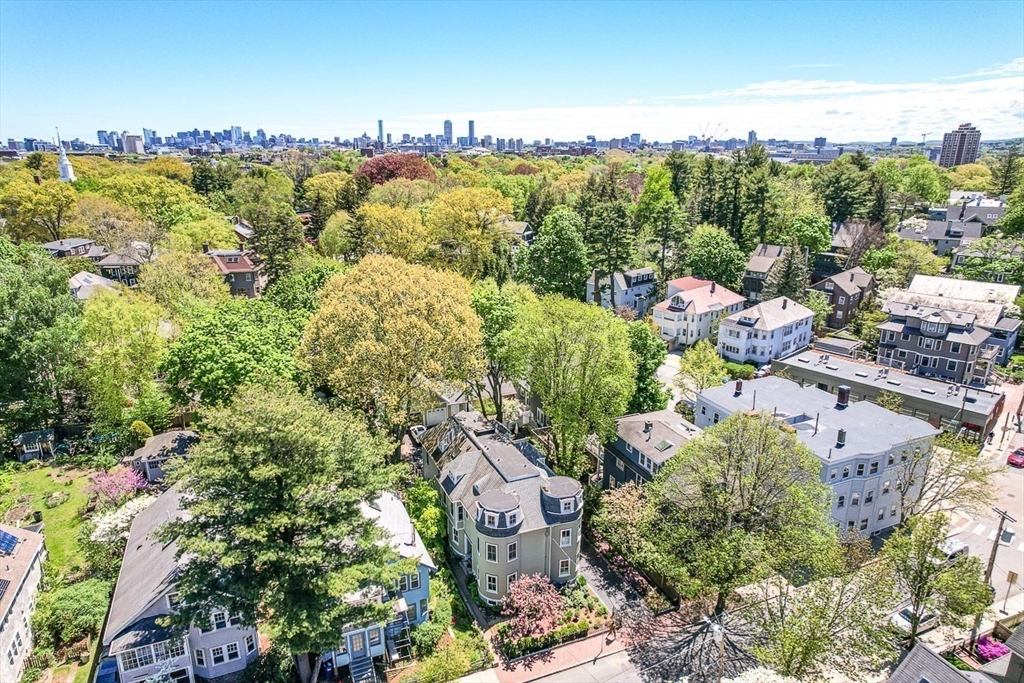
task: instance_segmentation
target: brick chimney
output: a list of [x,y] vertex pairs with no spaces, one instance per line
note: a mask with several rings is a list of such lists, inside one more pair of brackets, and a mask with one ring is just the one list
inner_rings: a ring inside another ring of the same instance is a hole
[[836,408],[845,408],[849,405],[850,389],[849,385],[840,385],[838,389],[837,403]]
[[735,395],[739,395],[742,394],[742,390],[743,384],[742,380],[738,379],[735,384]]
[[203,252],[205,254],[210,252],[210,244],[209,242],[205,242],[202,246]]
[[788,300],[784,297],[783,296],[782,305],[782,309],[784,310],[787,308]]

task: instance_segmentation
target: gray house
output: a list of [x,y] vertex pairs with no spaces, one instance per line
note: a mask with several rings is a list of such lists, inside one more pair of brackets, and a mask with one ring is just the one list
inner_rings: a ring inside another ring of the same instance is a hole
[[614,488],[630,482],[641,484],[648,482],[661,470],[662,466],[690,440],[702,431],[670,409],[650,413],[627,415],[616,420],[616,438],[604,445],[604,461],[602,483],[604,489]]
[[137,683],[157,674],[164,674],[171,683],[228,682],[258,656],[258,635],[256,629],[243,626],[239,618],[222,610],[212,611],[208,622],[195,624],[182,634],[160,623],[175,611],[179,603],[175,585],[178,568],[176,543],[164,543],[155,537],[157,530],[167,521],[180,515],[178,490],[172,488],[137,515],[132,525],[101,643],[117,661],[121,683]]
[[133,466],[141,472],[150,483],[164,478],[164,463],[172,457],[184,457],[191,446],[199,442],[199,436],[196,432],[189,430],[174,430],[149,437],[143,446],[138,449],[126,460]]
[[[741,381],[707,389],[699,394],[695,409],[695,424],[703,430],[737,412],[762,411],[774,415],[782,427],[793,430],[801,441],[817,456],[821,464],[821,480],[832,489],[832,518],[837,527],[851,534],[874,535],[896,525],[901,519],[900,498],[895,486],[898,481],[901,463],[909,451],[929,453],[932,440],[942,431],[922,420],[892,412],[867,401],[851,402],[849,387],[841,387],[837,396],[810,386],[802,386],[790,380],[770,376],[745,382]],[[910,497],[917,495],[917,491],[910,490]]]
[[905,227],[899,231],[899,238],[933,245],[937,254],[941,256],[959,247],[963,244],[978,240],[984,235],[988,226],[980,219],[973,217],[964,220],[928,221],[926,226],[918,228],[912,227]]
[[557,585],[576,579],[579,558],[583,499],[582,485],[575,479],[555,475],[545,464],[543,455],[526,440],[514,440],[504,428],[474,412],[465,411],[428,430],[423,437],[424,477],[435,482],[446,510],[449,546],[475,581],[481,598],[491,604],[499,603],[511,584],[524,574],[541,573]]
[[[626,306],[635,310],[640,318],[645,316],[650,308],[655,303],[653,299],[657,286],[657,279],[652,268],[645,267],[616,273],[611,276],[602,278],[599,288],[600,292],[600,305],[605,308],[612,308],[612,300],[614,291],[614,307]],[[586,301],[597,301],[595,294],[595,274],[591,274],[586,286]]]
[[778,245],[758,244],[748,261],[742,280],[742,293],[750,305],[761,301],[761,295],[766,281],[777,260],[786,253],[789,247]]
[[208,245],[204,245],[204,251],[211,259],[229,286],[232,295],[254,298],[260,298],[266,286],[268,277],[264,269],[264,264],[256,262],[255,253],[243,249],[237,250],[209,250]]
[[874,290],[875,284],[874,277],[859,267],[856,267],[823,279],[810,288],[823,292],[828,299],[833,308],[826,323],[828,327],[838,329],[846,326],[864,301],[870,297]]

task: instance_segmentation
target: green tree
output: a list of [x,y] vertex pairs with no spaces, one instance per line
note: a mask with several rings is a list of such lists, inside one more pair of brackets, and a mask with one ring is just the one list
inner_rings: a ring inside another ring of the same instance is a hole
[[[478,283],[472,291],[471,304],[482,322],[483,347],[487,361],[485,378],[494,404],[497,422],[505,422],[502,385],[521,376],[525,366],[525,352],[517,336],[516,329],[526,307],[536,301],[536,297],[526,286],[508,283],[500,287],[492,280],[488,279]],[[478,397],[483,404],[482,391],[478,391]]]
[[385,428],[408,423],[408,419],[431,403],[435,392],[453,384],[463,386],[483,372],[480,320],[470,305],[470,285],[457,274],[437,271],[387,256],[369,255],[349,270],[333,277],[324,287],[319,310],[309,319],[299,352],[302,366],[320,386],[328,387],[343,402],[366,413],[373,424]]
[[187,221],[175,224],[168,230],[167,237],[171,249],[186,250],[201,252],[204,248],[217,249],[227,249],[236,248],[239,240],[232,224],[220,217],[212,217],[193,221]]
[[894,489],[899,505],[901,525],[912,517],[956,510],[976,513],[986,509],[993,497],[995,468],[979,455],[979,447],[946,434],[935,439],[932,443],[905,449],[894,469]]
[[904,528],[899,529],[886,542],[882,550],[882,557],[890,569],[899,593],[907,597],[910,627],[908,639],[913,644],[916,640],[922,616],[927,613],[937,613],[945,626],[963,626],[966,618],[981,614],[989,603],[989,590],[982,580],[982,568],[979,558],[965,555],[950,566],[946,566],[946,556],[941,547],[947,537],[948,519],[943,515],[913,518]]
[[633,321],[628,325],[630,348],[635,359],[637,367],[635,387],[626,410],[627,413],[646,413],[665,409],[670,396],[657,374],[658,370],[667,357],[667,351],[664,343],[658,335],[657,328],[647,321]]
[[795,237],[791,237],[788,248],[784,250],[782,255],[775,263],[766,279],[762,296],[763,300],[768,300],[780,297],[787,297],[796,301],[802,301],[805,297],[810,281],[809,272],[804,253],[797,242]]
[[590,262],[595,271],[595,301],[600,301],[602,284],[607,277],[610,284],[610,293],[611,309],[615,308],[616,294],[612,274],[628,269],[632,257],[633,247],[633,235],[630,224],[627,206],[623,201],[601,203],[595,208],[593,217],[583,237],[587,245]]
[[176,221],[176,212],[181,205],[199,205],[201,200],[191,189],[174,180],[161,176],[140,172],[114,174],[101,182],[100,194],[134,209],[145,219],[165,230]]
[[39,428],[65,416],[72,407],[71,402],[77,382],[77,370],[81,355],[80,335],[81,305],[70,293],[67,274],[46,251],[33,245],[16,246],[0,235],[0,317],[0,357],[2,364],[0,381],[0,430],[20,431]]
[[994,172],[995,193],[1000,196],[1009,196],[1014,192],[1019,183],[1020,175],[1021,155],[1017,144],[1011,144],[1000,160]]
[[812,185],[823,203],[826,216],[834,223],[841,223],[852,217],[861,215],[867,210],[870,189],[867,176],[844,156],[820,169],[814,179]]
[[826,295],[822,292],[818,290],[810,290],[806,292],[801,303],[815,314],[812,320],[813,329],[817,332],[826,326],[828,320],[832,313],[834,308]]
[[84,373],[89,405],[92,411],[94,424],[101,429],[123,430],[126,426],[125,412],[153,381],[159,364],[166,348],[166,342],[160,330],[163,311],[151,298],[143,294],[108,292],[100,292],[93,295],[85,306],[82,323],[82,341],[85,358]]
[[949,263],[947,258],[937,256],[929,245],[899,238],[897,234],[891,234],[886,237],[886,244],[879,248],[872,247],[867,250],[860,264],[868,272],[875,276],[877,289],[881,291],[890,288],[903,288],[907,286],[915,274],[932,275],[939,275]]
[[345,211],[338,211],[329,218],[318,239],[317,248],[324,256],[334,259],[354,257],[361,242],[361,237],[358,233],[358,228],[349,213]]
[[297,257],[288,272],[274,281],[269,285],[263,299],[285,310],[302,314],[307,317],[316,311],[319,306],[320,292],[331,277],[345,269],[344,265],[334,260],[322,257],[308,249]]
[[667,279],[666,257],[676,247],[683,237],[683,216],[678,204],[678,200],[672,189],[674,178],[667,166],[655,166],[648,171],[644,187],[633,210],[634,217],[641,229],[647,232],[658,248],[659,266],[659,276],[663,281]]
[[725,362],[718,354],[713,344],[708,339],[702,339],[688,348],[681,357],[678,372],[675,379],[676,386],[695,400],[698,394],[708,388],[720,385],[727,374]]
[[948,196],[948,185],[946,180],[940,173],[937,167],[930,163],[920,163],[909,166],[904,172],[904,190],[918,197],[923,201],[933,203],[944,203]]
[[903,398],[901,395],[894,392],[883,390],[879,394],[876,400],[877,405],[893,412],[899,413],[901,411],[903,404]]
[[614,433],[614,418],[624,413],[636,384],[636,366],[631,355],[627,323],[603,308],[551,295],[526,308],[519,330],[520,340],[526,351],[526,380],[551,424],[549,449],[553,466],[562,474],[582,479],[587,473],[586,439],[593,433],[606,440]]
[[303,184],[303,197],[311,213],[310,226],[311,236],[316,237],[324,227],[329,217],[340,210],[354,210],[358,204],[356,185],[350,173],[341,172],[331,172],[315,175],[308,178]]
[[784,230],[783,235],[789,238],[795,238],[799,247],[803,249],[807,249],[812,256],[819,253],[830,251],[832,238],[831,227],[827,217],[820,214],[800,214],[794,218]]
[[36,241],[40,242],[60,240],[69,236],[68,231],[76,215],[75,209],[78,199],[78,193],[71,185],[54,180],[44,180],[38,184],[27,182],[13,182],[7,185],[0,194],[0,216],[6,220],[5,232],[18,241]]
[[271,382],[295,376],[296,368],[293,353],[302,331],[302,317],[261,300],[230,299],[200,314],[170,347],[162,365],[172,397],[179,406],[198,402],[206,407],[226,404],[240,385],[256,382]]
[[891,577],[874,563],[861,568],[860,563],[868,559],[860,544],[853,544],[854,551],[845,553],[836,548],[831,549],[817,562],[820,566],[813,580],[805,586],[795,587],[784,577],[776,575],[758,584],[756,596],[761,599],[751,601],[750,620],[764,632],[764,638],[752,648],[759,661],[781,674],[804,680],[821,681],[837,671],[857,680],[863,672],[883,666],[897,652],[891,641],[888,616],[895,599]]
[[557,207],[547,215],[532,246],[519,249],[517,278],[531,285],[539,295],[558,294],[568,298],[582,300],[585,295],[586,281],[590,274],[590,262],[582,235],[583,226],[582,219],[569,207]]
[[713,281],[725,287],[735,287],[743,274],[747,259],[736,243],[724,230],[708,225],[702,225],[697,227],[688,240],[682,252],[682,267],[694,276]]
[[997,282],[1020,286],[1024,284],[1024,260],[1018,257],[1024,252],[1024,240],[1017,238],[1007,238],[997,235],[990,235],[970,243],[969,255],[962,264],[958,264],[953,270],[955,274],[969,280]]
[[268,276],[273,279],[284,273],[297,253],[303,242],[303,231],[301,222],[289,203],[260,203],[247,205],[240,210],[240,214],[247,220],[252,227],[254,235],[251,248],[257,253],[259,261],[265,264]]
[[42,592],[32,618],[33,631],[40,647],[56,649],[76,642],[86,636],[96,637],[107,611],[109,602],[110,586],[107,582],[94,578]]
[[681,209],[686,207],[689,203],[693,182],[695,156],[689,153],[673,151],[668,154],[663,164],[669,175],[669,188]]
[[428,232],[419,211],[379,204],[365,203],[355,213],[356,229],[361,239],[357,249],[357,254],[388,254],[409,262],[417,262],[428,248]]
[[207,413],[203,440],[192,450],[181,471],[178,485],[183,515],[167,523],[159,533],[164,542],[177,541],[177,557],[188,557],[175,580],[182,606],[175,619],[182,626],[204,623],[213,609],[226,609],[251,627],[259,623],[273,641],[296,657],[302,683],[312,683],[318,679],[321,653],[334,647],[346,624],[384,620],[391,611],[391,602],[354,601],[349,598],[359,591],[389,590],[401,573],[410,573],[409,561],[400,561],[381,529],[360,510],[390,484],[390,470],[384,465],[389,445],[369,434],[358,418],[334,412],[287,386],[240,388],[229,406]]
[[703,588],[717,595],[715,613],[721,613],[733,589],[773,573],[809,566],[835,536],[830,517],[829,488],[820,481],[820,461],[792,432],[780,430],[772,414],[749,415],[737,412],[692,439],[667,463],[649,486],[652,502],[663,514],[657,542],[670,576],[695,578]]
[[494,253],[495,242],[502,240],[510,241],[511,237],[501,222],[502,218],[513,213],[512,203],[494,188],[461,188],[439,195],[432,203],[425,220],[430,240],[431,248],[428,260],[438,267],[454,270],[463,276],[471,279],[480,276],[490,255]]
[[159,254],[153,261],[140,267],[138,277],[139,289],[147,294],[179,320],[191,319],[202,309],[214,306],[228,299],[231,291],[224,278],[208,256],[197,252],[176,250],[172,249]]

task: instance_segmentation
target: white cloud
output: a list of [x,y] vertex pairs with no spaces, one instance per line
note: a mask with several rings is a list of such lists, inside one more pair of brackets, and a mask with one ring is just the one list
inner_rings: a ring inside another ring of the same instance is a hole
[[747,130],[756,129],[760,137],[807,139],[822,134],[835,141],[917,139],[926,131],[933,138],[967,121],[981,129],[984,140],[1024,135],[1024,58],[955,79],[902,83],[789,79],[767,81],[729,90],[656,98],[646,105],[633,98],[617,105],[453,112],[405,117],[388,122],[394,130],[434,131],[444,118],[476,120],[477,133],[499,137],[581,139],[589,133],[605,139],[640,132],[649,140],[673,140],[697,133],[704,124],[722,122],[718,137],[746,137]]

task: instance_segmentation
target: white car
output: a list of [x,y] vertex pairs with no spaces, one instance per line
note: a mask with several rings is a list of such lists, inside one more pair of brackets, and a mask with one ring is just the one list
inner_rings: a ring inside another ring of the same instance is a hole
[[426,428],[422,425],[414,425],[409,428],[409,433],[412,440],[416,445],[420,445],[422,437],[426,430]]
[[[912,608],[908,606],[891,615],[890,620],[895,627],[905,634],[909,634],[911,630],[911,617],[913,613]],[[922,609],[918,627],[918,635],[937,626],[939,622],[938,615]]]
[[943,557],[932,560],[944,566],[951,566],[961,559],[969,554],[969,546],[964,542],[958,539],[950,538],[939,545],[939,551]]

